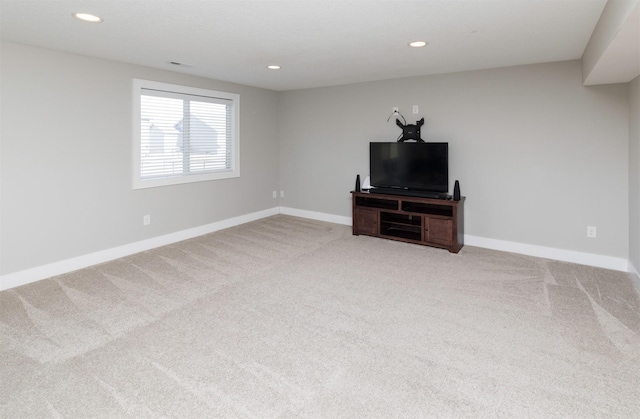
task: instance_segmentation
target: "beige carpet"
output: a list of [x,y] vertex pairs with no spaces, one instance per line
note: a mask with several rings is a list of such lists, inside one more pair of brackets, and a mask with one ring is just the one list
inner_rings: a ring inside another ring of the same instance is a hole
[[441,250],[351,234],[350,227],[279,215],[0,293],[0,418],[90,417],[179,418],[232,417],[279,418],[503,417],[640,417],[640,301],[628,274],[471,247],[456,255]]

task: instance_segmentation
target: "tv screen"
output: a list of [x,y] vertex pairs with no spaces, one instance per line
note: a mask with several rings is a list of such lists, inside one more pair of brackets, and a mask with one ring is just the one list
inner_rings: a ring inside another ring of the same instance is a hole
[[392,142],[370,142],[370,182],[373,188],[389,188],[444,193],[448,192],[448,143]]

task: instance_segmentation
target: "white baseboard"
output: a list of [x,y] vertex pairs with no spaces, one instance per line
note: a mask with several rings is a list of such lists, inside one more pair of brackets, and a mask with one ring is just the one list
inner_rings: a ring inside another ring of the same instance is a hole
[[285,207],[280,207],[280,213],[286,215],[296,216],[306,218],[322,221],[331,222],[337,224],[347,225],[352,226],[352,217],[341,216],[313,211],[303,210]]
[[[491,249],[568,262],[620,271],[629,272],[631,264],[624,258],[620,258],[559,249],[500,240],[492,239],[469,235],[465,235],[464,240],[466,245]],[[352,225],[352,218],[317,212],[281,207],[280,209],[282,214],[290,215],[347,225]]]
[[[345,225],[352,225],[352,218],[330,214],[286,207],[276,207],[269,209],[157,237],[65,260],[58,262],[0,276],[0,291],[28,284],[39,280],[85,268],[94,265],[173,243],[278,214],[288,215]],[[621,271],[629,272],[640,290],[640,276],[634,266],[626,259],[526,244],[480,237],[465,234],[464,239],[466,245],[479,247],[563,261]]]
[[629,262],[623,258],[593,254],[575,251],[547,247],[507,241],[486,238],[469,235],[464,236],[465,245],[474,246],[544,258],[615,270],[620,271],[628,272],[629,266]]
[[640,274],[633,264],[629,261],[629,269],[628,269],[633,281],[634,281],[636,288],[640,294]]
[[224,220],[217,222],[152,238],[92,253],[53,263],[0,276],[0,291],[24,285],[54,276],[63,274],[130,255],[177,242],[263,218],[274,215],[280,212],[278,207],[269,209]]
[[[464,238],[466,245],[522,254],[597,267],[627,272],[631,272],[630,269],[631,265],[626,259],[614,257],[560,249],[520,243],[486,238],[469,235],[465,235]],[[347,225],[352,225],[352,218],[317,212],[281,207],[280,209],[282,214],[290,215]]]

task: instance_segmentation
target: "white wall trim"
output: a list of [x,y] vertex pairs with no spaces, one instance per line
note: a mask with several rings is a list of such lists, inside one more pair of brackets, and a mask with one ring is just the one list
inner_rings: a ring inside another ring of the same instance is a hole
[[[469,235],[464,235],[465,245],[487,248],[491,249],[568,262],[609,269],[620,271],[631,272],[631,265],[626,259],[574,251],[520,243],[486,238]],[[317,212],[284,207],[280,208],[282,214],[290,215],[347,225],[352,225],[352,218]]]
[[556,260],[609,269],[627,272],[629,263],[626,259],[622,258],[594,254],[528,244],[500,240],[468,235],[464,234],[465,245],[474,246],[503,251]]
[[[469,235],[464,235],[465,245],[474,246],[491,249],[562,261],[626,272],[630,272],[631,264],[626,259],[574,251],[500,240],[492,239]],[[347,225],[352,225],[352,217],[347,217],[311,211],[294,209],[293,208],[281,207],[280,209],[282,214],[290,215]]]
[[303,210],[293,208],[285,207],[280,207],[280,213],[286,215],[296,216],[306,218],[322,221],[331,222],[337,224],[347,225],[352,226],[352,217],[341,216],[313,211]]
[[629,270],[628,268],[631,277],[635,284],[636,288],[640,294],[640,274],[638,271],[631,262],[630,260],[629,262]]
[[[73,258],[54,263],[0,276],[0,291],[16,287],[112,260],[213,232],[278,214],[288,215],[345,225],[352,225],[352,218],[319,212],[285,207],[276,207],[236,217],[205,225],[160,236]],[[630,262],[623,258],[613,257],[520,243],[468,235],[464,235],[465,245],[474,246],[496,250],[522,254],[620,271],[629,272],[640,290],[640,277],[637,271]]]
[[130,255],[213,232],[277,214],[280,212],[278,207],[236,217],[205,225],[132,243],[57,262],[0,276],[0,291],[24,285],[54,276],[63,274]]

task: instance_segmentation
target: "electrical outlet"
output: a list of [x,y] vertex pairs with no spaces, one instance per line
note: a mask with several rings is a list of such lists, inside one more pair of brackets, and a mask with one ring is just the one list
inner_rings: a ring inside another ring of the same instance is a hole
[[417,105],[413,105],[413,114],[418,114],[419,112],[419,106]]
[[596,227],[594,226],[587,226],[587,237],[590,238],[596,238]]
[[144,215],[143,218],[143,225],[148,226],[146,225],[150,225],[151,222],[150,215]]
[[277,198],[277,191],[274,190],[272,193],[272,196],[274,199]]
[[280,192],[280,197],[283,198],[284,196],[284,192],[282,189]]

